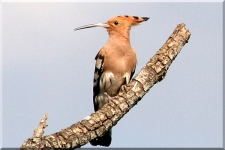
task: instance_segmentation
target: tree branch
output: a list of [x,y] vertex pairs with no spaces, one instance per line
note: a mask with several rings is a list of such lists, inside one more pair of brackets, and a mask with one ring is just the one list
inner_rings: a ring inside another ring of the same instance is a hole
[[188,41],[191,34],[188,29],[185,28],[185,24],[179,24],[175,29],[164,45],[160,49],[150,60],[145,66],[132,80],[128,85],[123,85],[117,96],[110,98],[109,103],[105,104],[101,109],[87,117],[81,121],[71,126],[56,133],[42,137],[46,124],[47,115],[43,118],[38,127],[35,131],[33,137],[24,141],[21,148],[70,148],[72,149],[80,147],[85,144],[97,137],[101,136],[108,130],[117,124],[117,123],[133,106],[137,104],[153,85],[160,81],[164,78],[169,67],[183,47]]

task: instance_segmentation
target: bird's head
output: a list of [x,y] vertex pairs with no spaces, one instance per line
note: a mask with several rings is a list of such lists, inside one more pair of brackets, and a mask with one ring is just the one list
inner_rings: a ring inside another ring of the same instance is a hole
[[126,34],[130,35],[129,34],[129,30],[130,30],[132,26],[135,26],[141,23],[142,22],[146,21],[150,18],[146,17],[142,17],[132,16],[122,15],[124,16],[120,16],[114,17],[110,19],[105,23],[103,23],[91,24],[79,27],[74,29],[74,30],[78,30],[87,28],[98,27],[102,27],[106,28],[109,34],[110,35],[115,34],[117,33],[121,35]]

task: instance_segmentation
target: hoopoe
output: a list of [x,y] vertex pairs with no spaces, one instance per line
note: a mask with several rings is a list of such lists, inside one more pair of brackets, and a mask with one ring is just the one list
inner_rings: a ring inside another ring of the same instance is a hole
[[[94,110],[96,111],[100,109],[103,105],[109,101],[109,96],[111,97],[116,96],[122,85],[128,84],[134,74],[137,62],[136,54],[135,50],[131,47],[130,40],[130,31],[131,27],[139,24],[140,23],[149,19],[148,17],[144,17],[130,16],[125,15],[123,16],[118,16],[110,19],[105,23],[100,23],[87,25],[79,27],[74,30],[96,27],[103,27],[107,29],[109,35],[109,39],[105,45],[97,54],[95,58],[96,61],[94,75],[93,96]],[[94,146],[100,145],[103,146],[110,146],[112,138],[111,135],[112,134],[111,129],[101,137],[99,137],[89,142]]]

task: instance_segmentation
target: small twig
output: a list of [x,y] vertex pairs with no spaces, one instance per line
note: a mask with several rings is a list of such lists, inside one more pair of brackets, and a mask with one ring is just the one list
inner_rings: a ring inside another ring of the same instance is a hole
[[34,133],[32,137],[33,139],[37,138],[41,138],[42,137],[44,133],[44,129],[48,126],[46,123],[47,117],[48,119],[48,114],[46,113],[43,117],[38,126],[34,131]]

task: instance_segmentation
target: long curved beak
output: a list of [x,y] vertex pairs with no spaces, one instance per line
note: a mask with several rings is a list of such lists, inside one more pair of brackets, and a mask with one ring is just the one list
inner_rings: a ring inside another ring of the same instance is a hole
[[96,24],[91,24],[82,26],[74,29],[75,31],[78,30],[89,28],[96,27],[105,27],[106,28],[110,26],[106,23],[98,23]]

